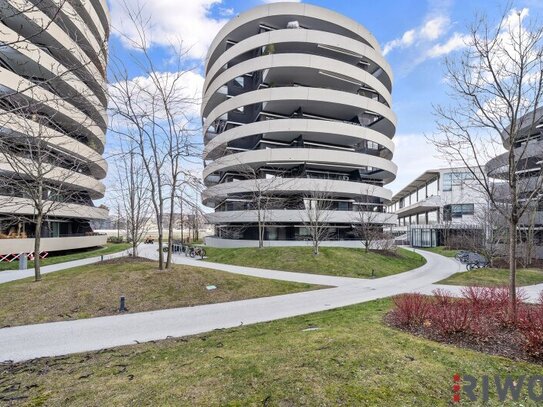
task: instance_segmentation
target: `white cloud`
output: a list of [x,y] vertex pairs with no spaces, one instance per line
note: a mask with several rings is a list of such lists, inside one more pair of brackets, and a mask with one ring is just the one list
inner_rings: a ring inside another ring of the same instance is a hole
[[414,43],[415,35],[415,30],[409,30],[402,35],[402,37],[393,40],[386,43],[383,49],[383,53],[385,56],[391,51],[396,48],[403,48],[409,46]]
[[[211,16],[211,9],[215,6],[221,4],[222,0],[192,0],[188,1],[170,0],[154,0],[150,2],[141,1],[142,11],[142,17],[144,21],[149,20],[149,24],[146,34],[151,45],[170,45],[181,40],[187,49],[190,57],[197,59],[205,57],[208,47],[219,30],[229,19],[223,18],[215,18]],[[135,28],[130,22],[124,5],[127,4],[135,10],[137,6],[135,0],[110,0],[110,9],[114,34],[118,30],[132,40],[138,39]],[[222,16],[229,16],[233,13],[233,9],[220,8],[218,13]]]
[[449,167],[449,163],[445,160],[439,157],[439,153],[436,150],[434,145],[426,140],[425,136],[421,134],[399,134],[394,137],[395,149],[393,160],[398,166],[398,175],[395,181],[387,186],[395,193],[421,174],[426,170],[445,167]]
[[449,24],[449,18],[442,16],[438,16],[438,17],[428,20],[423,26],[420,30],[420,37],[430,40],[435,40],[441,36],[445,32],[446,28]]
[[407,48],[420,42],[431,41],[435,40],[445,33],[449,25],[450,21],[448,17],[440,15],[427,20],[426,22],[420,26],[406,31],[401,37],[388,42],[384,46],[383,54],[386,55],[393,50],[397,48]]
[[[198,118],[200,114],[201,96],[201,91],[204,81],[202,75],[192,71],[185,71],[181,76],[176,72],[158,72],[155,79],[160,82],[162,87],[166,93],[174,95],[170,97],[171,104],[170,108],[176,110],[172,113],[182,121],[191,120]],[[110,104],[110,108],[114,109],[115,105],[114,101],[117,100],[122,107],[125,92],[118,89],[129,89],[132,96],[136,101],[136,113],[143,115],[147,114],[152,111],[151,106],[156,106],[160,105],[155,98],[159,97],[159,92],[152,78],[148,76],[137,76],[122,84],[114,83],[109,86]],[[165,118],[166,116],[159,111],[157,114]],[[123,125],[119,121],[115,125]],[[110,115],[113,121],[114,115]],[[119,120],[118,116],[115,120]]]
[[449,54],[449,53],[463,48],[469,45],[469,35],[459,33],[455,32],[448,40],[443,43],[434,45],[430,48],[426,54],[429,58],[434,58]]

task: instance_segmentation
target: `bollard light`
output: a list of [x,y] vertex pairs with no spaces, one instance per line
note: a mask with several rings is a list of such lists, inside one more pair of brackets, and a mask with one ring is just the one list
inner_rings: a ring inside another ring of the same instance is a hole
[[125,304],[125,296],[121,296],[120,299],[119,313],[120,312],[126,312],[127,310]]

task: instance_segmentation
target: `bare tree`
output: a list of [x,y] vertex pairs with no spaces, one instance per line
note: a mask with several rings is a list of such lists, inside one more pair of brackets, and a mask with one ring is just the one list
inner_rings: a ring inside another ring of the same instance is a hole
[[[389,247],[388,244],[377,244],[381,241],[390,240],[391,237],[384,231],[383,224],[392,223],[393,215],[384,212],[384,206],[369,202],[365,203],[360,201],[355,203],[355,217],[353,225],[354,234],[361,240],[367,254],[372,248],[384,246]],[[369,191],[361,191],[360,194],[361,199],[371,199],[371,196],[375,195],[375,188],[370,187]]]
[[331,231],[329,223],[332,213],[332,200],[327,188],[324,188],[320,190],[316,190],[304,195],[304,209],[300,211],[301,213],[301,219],[303,223],[308,230],[312,242],[313,252],[314,255],[318,255],[321,242],[331,237]]
[[59,216],[67,207],[77,213],[77,205],[72,205],[83,199],[77,186],[86,180],[82,173],[85,164],[73,155],[74,144],[70,142],[68,137],[51,130],[46,124],[50,119],[33,113],[27,118],[12,113],[5,113],[0,116],[0,127],[16,129],[5,133],[0,138],[0,187],[8,193],[0,195],[0,205],[11,213],[10,217],[17,222],[23,221],[34,225],[34,261],[35,281],[41,280],[40,254],[41,250],[41,238],[44,233],[44,224],[50,216]]
[[132,252],[133,256],[137,256],[138,250],[138,246],[143,240],[148,230],[149,221],[151,217],[151,210],[149,191],[149,180],[141,162],[141,158],[137,152],[137,147],[130,143],[126,149],[121,140],[120,146],[122,151],[115,155],[115,176],[118,187],[119,201],[125,216],[127,233],[127,241],[132,244]]
[[170,64],[174,68],[167,71],[160,71],[155,64],[147,34],[150,20],[143,20],[142,5],[130,6],[124,2],[125,13],[134,32],[134,37],[122,36],[136,52],[132,55],[135,66],[139,69],[141,76],[134,78],[130,75],[123,61],[117,61],[113,70],[114,83],[110,86],[115,115],[119,118],[114,131],[132,140],[138,147],[141,160],[148,177],[151,202],[154,209],[158,233],[159,257],[159,269],[164,269],[164,226],[167,219],[168,252],[165,267],[169,268],[171,264],[171,245],[173,238],[175,204],[178,190],[182,182],[183,174],[189,173],[183,168],[184,160],[198,155],[199,144],[193,141],[197,130],[194,118],[190,116],[198,101],[196,97],[187,94],[187,73],[194,69],[187,68],[188,61],[187,52],[180,44],[170,46]]
[[242,198],[248,200],[250,208],[256,212],[258,233],[259,249],[264,247],[265,234],[266,228],[272,220],[272,210],[276,208],[283,208],[287,199],[285,196],[279,196],[277,191],[285,188],[288,183],[293,179],[284,178],[284,171],[277,171],[272,174],[265,173],[258,168],[254,168],[248,165],[241,165],[239,171],[241,177],[246,180],[246,190],[242,194]]
[[508,238],[508,225],[500,211],[494,208],[491,202],[482,205],[475,211],[474,218],[474,227],[465,229],[463,234],[459,236],[462,242],[462,248],[466,249],[479,253],[486,258],[489,262],[490,267],[494,267],[497,259],[503,259],[505,256],[504,244]]
[[[431,138],[438,150],[455,163],[467,167],[479,184],[493,206],[503,217],[509,228],[509,238],[510,310],[512,318],[516,319],[516,277],[517,245],[519,220],[536,198],[542,182],[541,175],[529,181],[520,174],[519,170],[526,155],[530,140],[539,119],[536,115],[536,109],[540,106],[543,87],[543,25],[535,21],[526,23],[526,15],[511,8],[502,17],[498,25],[490,24],[485,17],[478,18],[466,38],[466,47],[459,57],[446,60],[447,81],[452,101],[451,107],[436,106],[438,136]],[[500,151],[504,139],[506,151],[502,165],[505,170],[488,173],[485,162]],[[501,179],[504,185],[498,189],[496,180]],[[529,129],[527,136],[523,129]]]

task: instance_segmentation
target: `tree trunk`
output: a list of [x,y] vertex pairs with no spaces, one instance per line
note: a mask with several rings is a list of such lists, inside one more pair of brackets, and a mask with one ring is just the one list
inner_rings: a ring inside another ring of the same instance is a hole
[[41,281],[41,270],[40,257],[39,253],[40,253],[41,238],[42,220],[42,215],[41,213],[37,215],[36,222],[35,230],[34,249],[34,262],[35,280],[36,282]]
[[163,249],[163,236],[161,231],[159,231],[158,236],[158,256],[159,270],[163,270],[164,268]]
[[513,323],[515,323],[517,319],[517,311],[516,288],[516,268],[517,234],[517,224],[512,220],[509,226],[509,269],[510,291],[510,312]]
[[[172,248],[173,232],[174,222],[173,218],[174,212],[174,206],[173,204],[171,205],[170,216],[168,226],[168,246],[167,244],[168,249],[166,261],[166,269],[169,269],[171,267],[172,253]],[[172,194],[171,198],[171,202],[174,202],[174,195]]]
[[264,230],[263,221],[262,223],[261,209],[260,202],[258,202],[258,224],[259,244],[258,248],[263,248]]

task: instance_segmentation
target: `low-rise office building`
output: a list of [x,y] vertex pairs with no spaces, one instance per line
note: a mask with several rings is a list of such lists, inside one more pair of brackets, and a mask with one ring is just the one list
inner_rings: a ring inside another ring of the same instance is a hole
[[451,243],[455,239],[468,234],[482,233],[481,218],[486,206],[485,195],[479,190],[477,181],[471,172],[466,168],[441,168],[427,171],[415,179],[394,195],[388,207],[388,211],[397,215],[398,223],[393,229],[394,234],[406,240],[415,247],[431,247]]

